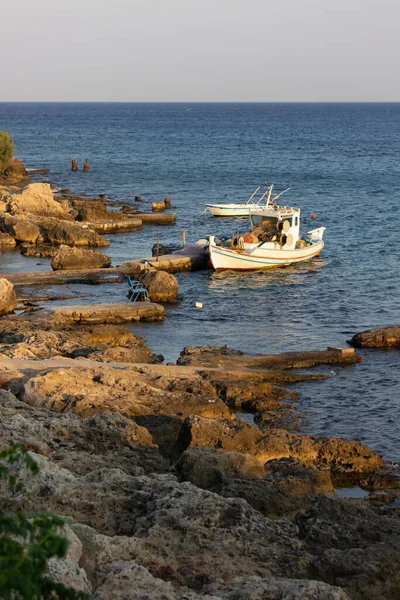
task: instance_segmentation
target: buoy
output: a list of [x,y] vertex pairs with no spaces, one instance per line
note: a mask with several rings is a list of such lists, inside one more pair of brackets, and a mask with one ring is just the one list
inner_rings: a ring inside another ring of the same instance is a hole
[[316,219],[317,218],[316,214],[312,214],[311,217],[312,219]]
[[196,302],[195,304],[196,308],[200,309],[203,308],[203,303],[201,302]]

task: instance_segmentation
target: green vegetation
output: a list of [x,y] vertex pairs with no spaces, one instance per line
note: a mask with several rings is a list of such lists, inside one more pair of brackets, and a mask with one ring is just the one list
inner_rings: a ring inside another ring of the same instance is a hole
[[[60,535],[60,528],[65,524],[62,518],[46,513],[29,514],[11,511],[9,502],[5,501],[1,507],[0,511],[0,598],[5,600],[86,599],[87,595],[83,594],[54,581],[47,577],[47,560],[52,557],[64,558],[68,547],[68,541]],[[16,445],[11,448],[0,453],[0,478],[7,480],[9,493],[23,493],[23,486],[16,476],[12,474],[12,465],[21,462],[32,476],[38,473],[39,467],[23,446]]]
[[4,172],[9,165],[15,148],[14,142],[11,136],[5,131],[0,131],[0,174]]

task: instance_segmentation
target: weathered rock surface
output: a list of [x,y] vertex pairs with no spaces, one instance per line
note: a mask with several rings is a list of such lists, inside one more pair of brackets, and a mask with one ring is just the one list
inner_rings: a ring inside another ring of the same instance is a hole
[[12,248],[16,246],[16,242],[14,238],[10,235],[7,233],[0,232],[0,247],[1,249],[5,249]]
[[51,263],[53,270],[78,269],[101,268],[111,266],[111,258],[96,250],[84,250],[80,248],[75,248],[64,245],[61,245],[57,253],[54,257]]
[[100,235],[89,228],[82,225],[76,222],[70,222],[65,220],[57,219],[50,217],[32,217],[38,225],[40,232],[38,243],[47,243],[55,245],[81,246],[102,247],[106,247],[111,245],[105,237]]
[[[192,600],[242,599],[299,600],[305,598],[320,600],[390,600],[396,597],[400,584],[400,523],[397,509],[375,509],[364,502],[321,496],[292,518],[269,519],[260,497],[263,491],[275,505],[292,498],[315,485],[318,494],[325,484],[314,471],[286,461],[269,462],[263,476],[252,457],[193,447],[180,460],[179,480],[168,470],[169,464],[161,457],[148,432],[125,416],[106,413],[87,418],[25,405],[8,392],[0,391],[0,446],[4,448],[11,443],[23,443],[34,452],[40,467],[39,475],[33,477],[17,464],[12,469],[22,477],[28,496],[17,492],[10,499],[14,509],[35,510],[46,509],[72,518],[67,534],[72,543],[65,564],[51,565],[51,573],[79,589],[92,590],[92,598]],[[185,479],[192,479],[202,486],[215,486],[219,476],[220,493],[200,488]],[[0,499],[6,493],[3,483],[0,487]],[[249,491],[253,482],[255,490],[252,497]]]
[[149,363],[153,354],[145,344],[143,338],[135,336],[128,330],[121,326],[109,325],[86,325],[78,326],[58,325],[53,322],[37,323],[33,321],[21,319],[9,321],[3,319],[0,323],[0,358],[29,359],[46,359],[54,357],[79,358],[90,358],[91,360],[120,362]]
[[114,324],[128,323],[134,321],[157,321],[165,319],[164,309],[161,305],[149,302],[125,302],[121,303],[107,303],[88,305],[76,305],[62,306],[41,310],[36,313],[37,321],[51,319],[54,323],[67,325],[78,324],[97,324],[101,323]]
[[138,275],[137,279],[141,281],[148,291],[150,300],[153,302],[175,302],[179,289],[178,283],[174,275],[170,274],[165,271],[155,269],[151,267],[148,267]]
[[21,185],[25,185],[30,182],[30,178],[26,171],[25,165],[18,158],[14,157],[11,160],[11,161],[4,174],[0,174],[0,184],[5,184],[6,188],[16,187],[20,187]]
[[19,192],[13,193],[8,197],[6,211],[14,215],[23,213],[24,214],[40,215],[48,217],[54,217],[59,219],[68,220],[69,217],[67,211],[61,206],[59,202],[55,201],[50,185],[45,183],[32,183]]
[[232,452],[239,452],[253,456],[262,464],[275,459],[288,458],[301,462],[306,465],[315,465],[329,466],[333,472],[357,472],[361,473],[376,470],[384,464],[384,460],[366,446],[353,441],[336,438],[319,438],[309,435],[297,435],[281,429],[276,428],[272,429],[266,434],[241,419],[235,419],[213,418],[211,421],[196,415],[185,419],[177,441],[177,445],[180,451],[199,446],[205,446],[221,449]]
[[6,279],[0,278],[0,316],[13,312],[17,304],[16,296],[13,285]]
[[352,345],[359,348],[400,348],[400,326],[392,326],[373,329],[364,331],[355,335],[349,342]]
[[226,347],[185,347],[181,353],[177,363],[181,365],[202,366],[230,368],[261,368],[274,370],[297,369],[302,369],[324,364],[340,364],[344,365],[362,362],[362,358],[355,353],[347,354],[343,354],[333,351],[316,351],[294,352],[271,355],[262,355],[246,356],[240,351]]
[[38,226],[30,219],[30,215],[15,215],[5,214],[0,217],[0,228],[11,236],[18,242],[26,242],[30,244],[35,244],[39,236],[40,232]]
[[170,377],[160,378],[158,373],[147,372],[133,367],[122,370],[103,367],[96,369],[61,369],[38,375],[30,379],[25,385],[23,396],[24,401],[35,406],[42,406],[67,413],[72,412],[81,416],[89,416],[100,412],[111,411],[133,416],[151,416],[174,415],[179,423],[186,416],[194,413],[209,417],[226,417],[232,414],[222,401],[212,397],[203,396],[200,400],[193,391],[174,390]]

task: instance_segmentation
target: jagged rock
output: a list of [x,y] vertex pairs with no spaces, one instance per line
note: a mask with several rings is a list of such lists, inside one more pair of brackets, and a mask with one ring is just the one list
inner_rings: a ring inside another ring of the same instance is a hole
[[134,336],[132,332],[120,326],[111,325],[77,326],[56,326],[55,322],[37,323],[23,319],[15,321],[0,321],[0,356],[7,358],[34,358],[43,359],[61,356],[72,358],[84,357],[93,360],[109,362],[124,362],[147,363],[151,361],[152,353],[142,338]]
[[[220,600],[255,599],[288,600],[308,598],[318,600],[390,600],[396,597],[400,584],[400,522],[396,508],[382,510],[369,507],[362,501],[343,500],[333,496],[318,498],[309,509],[300,511],[295,518],[268,519],[241,497],[229,497],[199,488],[189,482],[179,482],[172,473],[166,473],[169,463],[161,458],[156,448],[141,445],[148,442],[147,434],[135,427],[131,430],[132,421],[120,415],[107,413],[86,419],[28,406],[14,398],[9,392],[0,391],[0,447],[16,442],[42,453],[34,456],[40,467],[39,473],[34,477],[18,464],[12,465],[12,472],[21,477],[27,493],[15,492],[10,495],[4,479],[0,483],[0,500],[6,493],[13,510],[48,510],[71,517],[75,522],[68,525],[80,542],[73,537],[67,564],[57,572],[76,585],[89,581],[92,587],[92,597],[125,599],[160,598],[187,600]],[[245,475],[252,462],[233,456],[219,461],[218,452],[212,452],[230,480],[245,476],[256,483],[263,478]],[[272,464],[266,474],[291,481],[295,473],[300,474],[298,464],[285,462]],[[150,473],[158,468],[165,472]],[[206,456],[201,458],[205,469]]]
[[107,239],[89,228],[76,222],[71,222],[50,217],[37,217],[32,216],[39,228],[40,232],[38,243],[47,243],[55,245],[81,246],[106,247],[110,245]]
[[57,253],[54,257],[51,263],[53,270],[84,269],[109,267],[111,264],[111,258],[96,250],[84,250],[80,248],[72,248],[65,245],[61,245]]
[[60,369],[38,375],[30,379],[25,385],[23,397],[24,401],[35,406],[41,406],[68,413],[73,412],[82,416],[88,416],[105,411],[114,411],[133,416],[152,415],[175,415],[179,424],[183,417],[194,412],[209,417],[230,416],[230,411],[222,401],[206,395],[198,398],[193,389],[185,392],[175,389],[170,377],[160,378],[157,373],[144,373],[142,369],[128,368],[121,370],[103,367],[94,369]]
[[18,242],[27,242],[31,244],[35,244],[38,238],[40,232],[38,226],[30,220],[30,215],[18,215],[16,216],[8,214],[3,214],[0,220],[0,227],[4,230]]
[[8,445],[18,443],[22,444],[29,450],[47,457],[60,468],[65,469],[75,477],[84,476],[93,471],[111,466],[128,475],[136,476],[154,472],[162,472],[168,469],[170,463],[161,456],[148,431],[122,415],[106,412],[84,420],[73,414],[66,415],[39,408],[32,407],[16,399],[13,394],[5,390],[0,390],[0,438]]
[[13,285],[6,279],[0,277],[0,316],[13,312],[17,304],[16,296]]
[[0,247],[3,251],[3,249],[12,248],[16,246],[16,242],[14,238],[10,235],[7,233],[0,232]]
[[153,302],[175,302],[178,293],[179,287],[178,283],[174,275],[170,274],[165,271],[158,270],[148,267],[137,276],[137,277],[144,285],[148,291],[150,300]]
[[281,429],[275,428],[266,434],[258,430],[255,426],[248,424],[240,419],[215,418],[211,420],[198,416],[185,418],[177,442],[177,446],[181,452],[189,448],[200,446],[205,446],[222,449],[226,451],[246,453],[254,457],[262,464],[275,459],[290,458],[308,465],[318,465],[329,466],[334,473],[348,472],[365,473],[375,470],[384,464],[383,459],[364,445],[353,441],[336,438],[319,438],[308,435],[297,435]]
[[14,214],[32,214],[58,218],[59,219],[68,220],[68,216],[67,212],[54,198],[50,185],[45,183],[32,183],[21,191],[11,194],[7,200],[7,212]]
[[348,343],[359,348],[400,348],[400,326],[392,326],[388,327],[378,328],[364,331],[355,335]]
[[25,165],[17,157],[13,157],[9,165],[5,171],[4,176],[0,175],[0,183],[4,182],[8,186],[19,186],[24,185],[30,182],[30,178],[26,171]]
[[57,583],[61,583],[67,587],[72,587],[74,590],[90,594],[93,589],[83,569],[79,567],[79,561],[81,557],[83,546],[79,539],[69,526],[65,525],[60,533],[61,536],[67,539],[69,544],[66,556],[61,559],[52,557],[48,562],[48,574],[51,579]]

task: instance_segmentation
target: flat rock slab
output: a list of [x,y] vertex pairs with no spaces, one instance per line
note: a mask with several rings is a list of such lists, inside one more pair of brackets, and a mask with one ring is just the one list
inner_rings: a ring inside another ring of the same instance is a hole
[[105,234],[123,232],[128,232],[142,229],[142,223],[141,219],[137,218],[133,218],[131,219],[121,220],[117,221],[101,222],[85,222],[85,224],[91,229],[101,234]]
[[58,324],[98,324],[103,323],[112,324],[125,323],[135,321],[157,321],[165,318],[163,305],[147,302],[123,303],[107,303],[91,305],[77,305],[57,307],[42,310],[32,313],[32,319],[38,321],[42,319],[47,321],[52,320]]
[[172,225],[176,223],[176,213],[161,214],[157,213],[137,213],[136,217],[141,220],[143,224],[156,225],[160,225],[165,226]]

